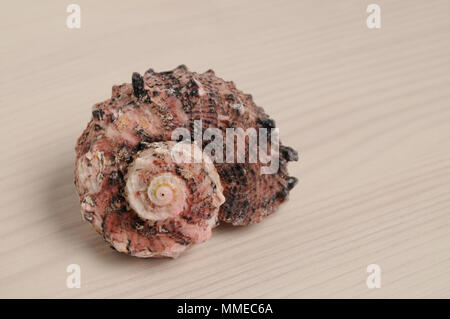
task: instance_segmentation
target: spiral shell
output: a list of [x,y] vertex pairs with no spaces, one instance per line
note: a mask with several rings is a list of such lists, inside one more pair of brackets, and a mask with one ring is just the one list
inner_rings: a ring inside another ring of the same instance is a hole
[[[297,160],[297,153],[292,149],[281,144],[278,151],[269,155],[280,159],[279,168],[275,174],[262,175],[260,171],[264,164],[259,160],[255,163],[216,163],[202,151],[205,144],[172,142],[172,134],[176,128],[183,128],[194,134],[194,122],[201,119],[205,128],[217,128],[224,133],[228,127],[251,128],[274,128],[275,124],[262,109],[254,104],[252,97],[237,90],[233,83],[217,78],[211,70],[201,74],[188,71],[184,65],[172,71],[157,73],[150,69],[142,77],[137,72],[132,75],[132,83],[113,87],[111,99],[94,105],[91,120],[78,140],[76,148],[75,183],[81,202],[82,216],[118,251],[140,257],[176,257],[193,244],[203,242],[211,236],[211,230],[217,225],[219,220],[237,225],[244,225],[258,222],[275,211],[278,206],[287,199],[290,190],[295,186],[297,179],[287,174],[287,162]],[[178,161],[173,154],[192,157],[190,161]],[[200,153],[202,158],[195,158]]]

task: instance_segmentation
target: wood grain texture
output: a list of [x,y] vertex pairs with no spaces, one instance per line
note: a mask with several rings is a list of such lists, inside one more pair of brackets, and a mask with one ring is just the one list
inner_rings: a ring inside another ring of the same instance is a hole
[[[382,29],[369,30],[365,24],[368,1],[237,1],[84,1],[76,1],[82,9],[82,27],[78,31],[66,28],[66,6],[73,1],[10,1],[1,5],[0,103],[2,155],[0,159],[0,297],[124,298],[187,297],[284,297],[293,298],[328,297],[381,298],[404,297],[450,297],[450,2],[446,0],[429,1],[376,1],[382,8]],[[234,81],[238,87],[248,93],[277,121],[283,142],[300,150],[300,162],[290,164],[290,172],[301,180],[289,201],[275,214],[260,224],[242,228],[224,225],[215,230],[211,240],[194,248],[177,260],[143,260],[115,253],[89,225],[81,220],[78,201],[73,184],[74,145],[89,119],[92,104],[110,97],[111,85],[130,81],[132,71],[142,72],[151,67],[158,71],[171,69],[182,63],[201,73],[212,67],[218,76]],[[366,266],[373,263],[380,265],[382,272],[382,288],[369,290],[366,285]],[[72,263],[81,265],[82,285],[80,289],[66,289],[66,266]]]

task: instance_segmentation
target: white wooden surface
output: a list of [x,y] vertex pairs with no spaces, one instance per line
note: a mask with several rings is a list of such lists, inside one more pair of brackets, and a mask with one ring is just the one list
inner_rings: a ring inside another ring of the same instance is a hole
[[[0,117],[0,139],[2,150],[0,160],[0,297],[86,297],[154,298],[159,297],[286,297],[290,298],[319,297],[450,297],[450,2],[446,0],[428,1],[242,1],[83,1],[74,1],[81,6],[81,29],[68,29],[65,24],[68,1],[9,1],[1,4]],[[211,240],[194,248],[177,260],[142,260],[119,254],[110,249],[88,224],[81,220],[78,201],[73,184],[74,144],[89,119],[92,104],[110,97],[111,85],[130,81],[132,71],[171,69],[182,63],[201,73],[212,67],[220,77],[234,81],[276,120],[284,142],[300,150],[301,160],[290,165],[290,172],[301,180],[288,202],[277,213],[260,224],[242,228],[222,226],[215,231]],[[382,29],[370,30],[366,27],[366,6],[372,2],[381,5]],[[380,265],[382,272],[382,288],[369,290],[366,285],[366,266],[373,263]],[[73,263],[81,265],[81,289],[66,288],[66,266]]]

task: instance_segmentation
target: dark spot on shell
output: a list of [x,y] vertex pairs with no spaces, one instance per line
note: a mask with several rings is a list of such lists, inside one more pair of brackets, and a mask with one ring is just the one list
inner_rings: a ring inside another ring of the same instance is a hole
[[151,68],[150,68],[144,73],[154,74],[155,73],[153,69]]
[[276,127],[276,124],[274,120],[269,118],[265,119],[258,119],[257,122],[264,128],[271,129]]
[[132,80],[133,92],[136,97],[139,97],[143,95],[144,93],[144,82],[143,78],[139,73],[135,72],[134,72],[132,76]]
[[159,72],[159,74],[164,76],[165,75],[171,75],[173,72],[173,70],[169,70],[171,71],[165,71]]
[[288,161],[298,161],[298,155],[297,151],[296,151],[290,147],[281,145],[279,151],[280,149],[280,155],[281,153],[282,157]]
[[188,69],[186,65],[182,64],[178,66],[177,65],[176,69],[180,69],[187,70]]
[[146,94],[143,100],[143,102],[147,103],[151,103],[151,99],[149,95],[147,94]]
[[235,96],[232,94],[227,94],[226,96],[226,100],[229,102],[234,103],[236,100]]
[[292,190],[298,182],[298,179],[295,177],[291,176],[286,179],[287,184],[287,188],[288,190]]
[[246,172],[245,168],[243,164],[238,163],[238,164],[235,165],[235,176],[239,178],[240,177],[244,177],[246,173]]
[[143,229],[145,225],[145,222],[139,219],[133,224],[132,225],[132,226],[136,231],[141,232]]
[[246,201],[242,202],[242,208],[240,213],[240,217],[244,217],[248,211],[248,209],[247,209],[249,206],[249,202],[248,200],[244,200]]
[[104,111],[101,109],[97,109],[92,111],[92,116],[93,114],[94,119],[98,120],[102,120],[103,119]]
[[132,159],[132,156],[125,145],[123,145],[115,155],[115,162],[117,163],[121,161],[123,161],[127,163],[131,163]]
[[282,199],[287,197],[289,193],[288,189],[287,188],[283,188],[280,192],[276,194],[276,196],[271,200],[274,201],[278,198],[281,198]]
[[110,186],[118,185],[120,182],[122,178],[122,175],[120,171],[112,171],[110,174],[109,179],[108,181]]
[[189,96],[193,97],[197,97],[199,96],[198,92],[198,88],[199,88],[197,84],[194,79],[191,78],[186,85],[186,87],[189,91]]
[[143,141],[141,141],[141,143],[140,141],[136,147],[136,151],[141,151],[146,149],[150,147],[150,143]]
[[119,212],[123,212],[126,210],[125,200],[123,196],[119,194],[111,198],[111,207],[112,211]]
[[198,86],[194,79],[192,78],[187,82],[186,86],[188,89],[197,88],[198,88]]
[[93,220],[93,212],[85,212],[84,215],[85,220],[89,221],[90,222],[94,221]]

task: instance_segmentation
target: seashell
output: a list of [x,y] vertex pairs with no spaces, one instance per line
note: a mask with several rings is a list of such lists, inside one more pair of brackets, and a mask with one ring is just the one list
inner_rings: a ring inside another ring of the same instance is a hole
[[[238,90],[232,82],[227,82],[219,78],[210,70],[202,74],[191,72],[183,65],[171,71],[158,73],[150,69],[142,76],[133,72],[132,83],[113,86],[111,99],[94,105],[91,120],[76,144],[75,184],[81,203],[82,216],[117,250],[138,257],[176,257],[194,244],[203,242],[210,238],[212,229],[221,221],[237,225],[257,223],[272,213],[287,199],[289,192],[297,183],[297,178],[288,175],[286,162],[298,160],[297,152],[279,142],[275,123],[263,110],[254,103],[252,97]],[[241,146],[235,144],[235,138],[244,142]],[[261,143],[254,149],[253,141]],[[255,141],[251,137],[252,129],[255,133]],[[267,140],[261,139],[267,131]],[[229,138],[230,128],[234,134]],[[270,152],[263,151],[267,147]]]

